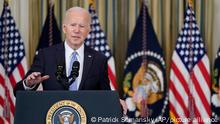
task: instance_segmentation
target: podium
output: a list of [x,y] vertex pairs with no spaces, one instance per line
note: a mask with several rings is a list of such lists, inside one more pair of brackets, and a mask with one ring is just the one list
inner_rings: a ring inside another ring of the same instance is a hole
[[119,123],[122,116],[122,111],[120,106],[119,97],[116,91],[58,91],[17,91],[16,98],[16,104],[15,117],[14,124],[63,124],[67,123],[69,124],[98,123]]

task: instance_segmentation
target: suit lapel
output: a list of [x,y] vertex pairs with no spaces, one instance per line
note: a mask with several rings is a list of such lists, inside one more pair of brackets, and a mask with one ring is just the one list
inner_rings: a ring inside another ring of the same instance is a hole
[[60,65],[64,67],[64,73],[66,73],[65,58],[65,54],[64,43],[59,44],[61,45],[57,45],[56,52],[55,50],[56,54],[56,66]]
[[83,71],[81,82],[79,88],[80,91],[82,89],[86,79],[88,75],[88,73],[90,69],[92,62],[93,58],[93,54],[91,52],[90,53],[88,48],[85,44],[85,47],[84,52],[85,50],[84,54],[84,58]]

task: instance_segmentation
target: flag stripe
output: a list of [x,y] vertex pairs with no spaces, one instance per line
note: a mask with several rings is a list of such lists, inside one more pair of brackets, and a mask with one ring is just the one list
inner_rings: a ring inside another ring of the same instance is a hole
[[[204,94],[204,92],[202,90],[201,86],[199,84],[197,79],[195,78],[193,78],[194,88],[195,86],[195,91],[191,91],[194,92],[191,94],[195,94],[193,93],[198,94],[194,96],[198,97],[196,101],[196,103],[200,103],[201,101],[201,103],[198,107],[201,109],[199,110],[203,110],[201,108],[205,107],[204,108],[204,111],[201,112],[203,113],[207,112],[205,113],[210,113],[210,109],[209,106],[210,108],[209,104],[210,105]],[[205,92],[209,94],[211,93],[207,92]],[[194,74],[193,76],[195,76]]]
[[11,112],[13,115],[14,116],[15,109],[14,100],[13,101],[11,97],[9,97],[9,100]]
[[11,86],[15,86],[16,84],[16,83],[15,79],[13,75],[10,75],[9,78]]
[[4,95],[5,91],[5,90],[1,84],[0,86],[0,96],[3,101],[3,102],[0,103],[0,105],[2,105],[3,107],[4,103],[5,93]]
[[191,120],[190,123],[194,124],[197,123],[202,124],[202,122],[200,121],[194,120],[196,119],[201,118],[200,112],[199,112],[197,107],[195,107],[195,119],[194,117],[192,122]]
[[[204,59],[206,60],[202,59],[198,64],[198,66],[201,71],[199,72],[202,72],[202,77],[204,77],[205,81],[203,81],[207,83],[203,85],[207,85],[209,88],[211,84],[210,83],[210,78],[208,70],[209,70],[209,67],[204,66],[207,65],[208,65],[210,64],[206,62],[209,60]],[[204,58],[206,58],[205,56]]]
[[[0,107],[2,106],[3,108],[4,104],[4,98],[5,96],[4,92],[5,94],[5,88],[4,90],[5,85],[5,81],[3,77],[4,73],[3,75],[2,72],[4,69],[3,70],[2,65],[0,65]],[[0,110],[1,110],[2,109],[0,109]]]
[[14,122],[14,115],[10,110],[10,118],[11,116],[10,120],[10,124],[13,124]]
[[0,73],[0,84],[4,84],[4,79],[2,75]]
[[13,99],[15,98],[13,92],[13,86],[9,84],[11,83],[8,82],[9,80],[6,76],[5,81],[7,82],[5,88],[4,87],[5,91],[3,92],[6,92],[6,87],[9,92],[9,97]]
[[0,124],[5,124],[3,119],[1,115],[0,118]]
[[[14,103],[15,99],[13,93],[13,85],[8,85],[4,88],[8,88],[5,90],[8,90],[9,95],[8,98],[10,105],[11,112],[12,112],[14,116],[15,104],[14,106],[15,101]],[[15,79],[13,75],[11,75],[9,81],[10,79],[10,83],[7,84],[14,84],[15,86],[16,82]],[[7,78],[6,81],[8,80]]]
[[186,117],[188,116],[188,110],[186,104],[183,99],[181,95],[179,93],[175,86],[172,84],[175,84],[171,81],[169,81],[173,83],[170,83],[170,93],[171,91],[174,97],[175,97],[177,102],[179,102],[180,106],[181,106]]
[[208,114],[206,112],[206,111],[200,98],[198,94],[197,93],[196,91],[194,94],[191,95],[193,95],[195,107],[194,106],[195,110],[196,117],[201,119],[210,118],[207,116],[203,116]]
[[170,102],[173,104],[175,104],[176,111],[175,109],[176,113],[182,113],[177,115],[181,118],[185,118],[187,115],[187,113],[184,114],[184,111],[182,107],[181,103],[179,103],[174,94],[176,93],[170,90],[170,92],[169,92],[172,99],[170,99]]
[[[194,112],[195,116],[195,118],[202,118],[201,115],[201,114],[199,110],[200,108],[198,107],[202,107],[197,104],[199,104],[198,101],[199,103],[198,98],[197,96],[199,96],[195,94],[195,93],[191,95],[193,95],[194,106],[193,104],[194,108],[193,106],[194,110],[195,111],[191,110],[188,111],[193,112]],[[191,109],[190,107],[189,109]],[[194,88],[194,90],[195,90],[195,89]],[[190,117],[190,116],[189,115],[189,117]]]
[[112,72],[111,68],[108,66],[108,72],[111,83],[114,89],[117,89],[116,81],[116,77],[115,76]]
[[198,108],[196,105],[195,109],[196,107],[195,112],[196,117],[194,117],[198,120],[195,121],[194,119],[193,122],[194,120],[193,124],[195,123],[195,122],[200,124],[204,124],[202,123],[204,122],[199,120],[203,117],[199,114],[201,113]]
[[0,117],[0,124],[8,124],[5,119],[3,115],[3,109],[1,105],[0,107],[0,114],[1,112]]
[[[184,103],[184,107],[185,105],[187,108],[188,105],[188,101],[183,99],[189,99],[188,98],[188,96],[183,87],[179,79],[177,78],[172,79],[174,80],[169,80],[170,82],[170,86],[176,87],[174,88],[177,89],[178,86],[178,90],[175,91],[177,91],[180,96],[181,100],[182,98]],[[173,73],[172,69],[171,72],[175,77],[175,73]]]
[[21,80],[21,75],[18,68],[16,67],[12,73],[11,76],[12,80],[11,81],[10,79],[12,88],[17,84],[15,83]]
[[[204,95],[200,97],[203,98],[207,100],[207,103],[211,104],[210,103],[210,99],[209,101],[210,97],[210,86],[207,85],[207,83],[202,83],[207,81],[206,80],[205,78],[204,78],[202,73],[199,67],[197,65],[194,69],[194,70],[196,73],[197,74],[193,73],[193,77],[195,77],[196,81],[195,79],[196,83],[195,81],[195,86],[197,86],[198,84],[199,91],[200,89],[203,94]],[[208,75],[207,73],[206,75]]]
[[174,64],[175,62],[175,66],[178,70],[178,67],[180,71],[178,72],[180,72],[184,75],[180,75],[186,80],[184,81],[188,81],[185,79],[189,79],[189,75],[188,71],[185,67],[185,66],[180,57],[177,53],[175,50],[173,54],[172,60],[176,60],[171,62],[171,67],[173,62]]
[[0,96],[0,105],[3,106],[4,106],[4,100],[2,96]]
[[0,106],[0,114],[1,112],[0,117],[2,122],[3,120],[3,123],[0,123],[1,124],[11,124],[9,123],[10,121],[3,116],[3,106]]
[[111,56],[108,61],[108,72],[110,81],[110,85],[112,90],[117,90],[118,86],[117,88],[116,78],[115,67],[114,58]]
[[[14,116],[15,105],[14,105],[14,96],[11,96],[10,91],[6,86],[6,90],[8,90],[9,91],[9,96],[8,96],[8,99],[10,104],[10,110],[11,110],[11,112],[13,113]],[[7,91],[6,92],[7,92]]]
[[25,56],[24,56],[21,62],[21,66],[23,67],[24,73],[22,73],[22,77],[23,79],[25,75],[28,70],[27,65],[27,60]]
[[181,72],[175,64],[177,63],[171,62],[171,67],[174,72],[176,77],[180,80],[180,82],[184,88],[185,91],[188,96],[189,96],[189,93],[188,84],[184,78],[183,74],[184,76],[184,74],[181,73]]
[[[24,69],[21,63],[19,65],[18,63],[18,67],[17,65],[20,76],[21,77],[24,77],[25,73]],[[21,79],[22,78],[20,78],[20,79]]]
[[[175,117],[174,119],[176,119],[180,118],[180,117],[176,111],[178,109],[174,109],[176,108],[171,104],[173,103],[169,103],[169,107],[171,112],[172,112]],[[171,120],[176,123],[174,124],[181,124],[181,122],[177,122],[174,120]],[[173,97],[172,96],[172,98],[173,98]],[[172,118],[171,117],[171,119],[172,119]]]

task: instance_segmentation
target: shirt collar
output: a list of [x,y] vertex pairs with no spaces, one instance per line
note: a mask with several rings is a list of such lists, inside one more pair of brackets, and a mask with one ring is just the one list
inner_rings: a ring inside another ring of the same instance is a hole
[[77,52],[78,57],[83,57],[84,53],[84,44],[80,46],[77,50],[73,50],[66,42],[66,40],[64,44],[64,45],[66,53],[67,56],[70,57],[71,57],[71,56],[73,52]]

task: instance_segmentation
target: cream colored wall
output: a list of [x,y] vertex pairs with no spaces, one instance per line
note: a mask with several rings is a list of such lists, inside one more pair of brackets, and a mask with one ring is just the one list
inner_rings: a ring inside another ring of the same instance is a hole
[[215,59],[215,54],[216,54],[218,49],[220,46],[220,0],[214,0],[214,16],[213,21],[214,19],[213,30],[213,52],[212,50],[213,55],[213,59]]

